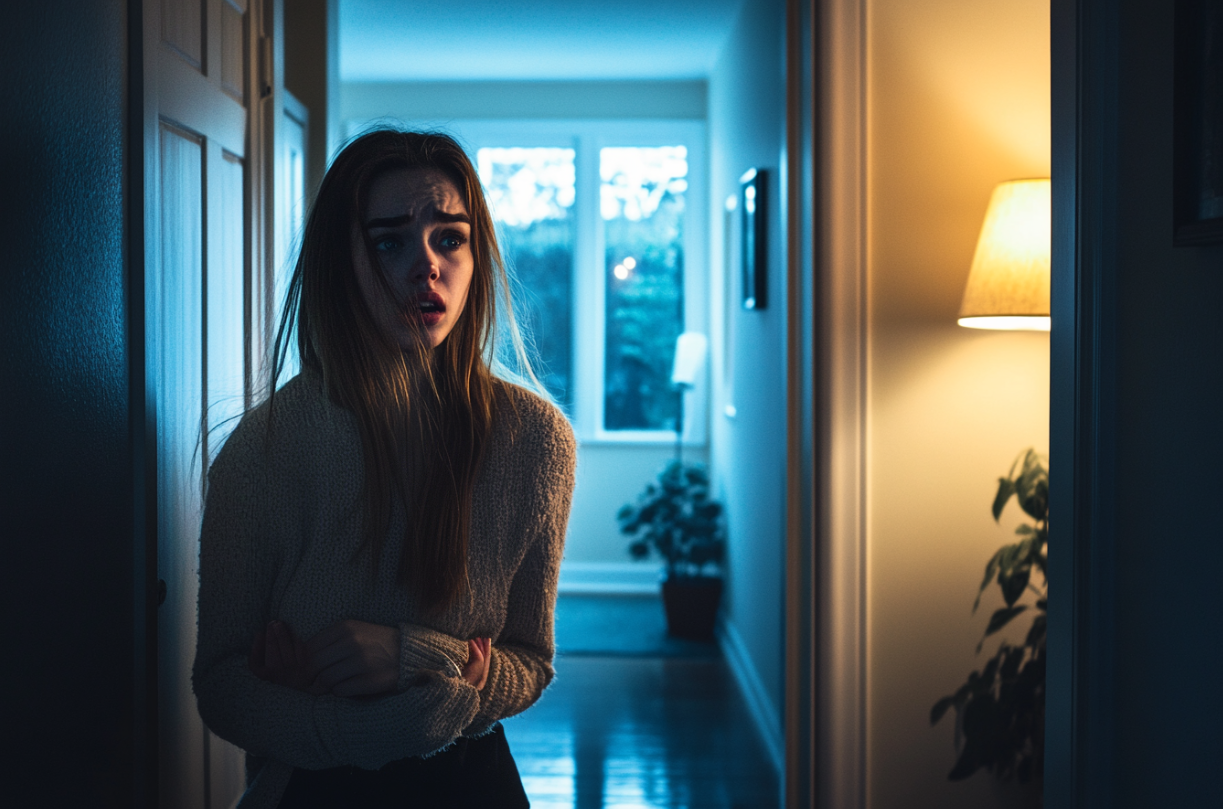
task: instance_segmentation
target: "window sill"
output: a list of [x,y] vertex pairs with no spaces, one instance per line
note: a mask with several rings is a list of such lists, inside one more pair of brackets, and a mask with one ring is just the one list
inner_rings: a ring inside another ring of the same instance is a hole
[[[622,436],[610,434],[603,434],[595,436],[578,436],[578,442],[580,446],[609,446],[626,447],[631,446],[661,448],[674,448],[676,444],[674,434],[643,432],[629,432]],[[703,449],[707,446],[705,440],[685,439],[682,443],[683,449]]]

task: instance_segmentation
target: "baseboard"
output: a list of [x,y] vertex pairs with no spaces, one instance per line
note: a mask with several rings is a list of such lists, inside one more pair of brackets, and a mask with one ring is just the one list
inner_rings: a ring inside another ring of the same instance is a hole
[[744,697],[757,729],[777,773],[781,774],[784,763],[784,735],[779,712],[766,691],[755,666],[735,625],[722,617],[718,624],[718,634],[724,657],[734,676]]
[[566,562],[562,563],[558,588],[560,594],[612,595],[635,596],[659,596],[661,572],[658,565],[650,563],[632,563]]

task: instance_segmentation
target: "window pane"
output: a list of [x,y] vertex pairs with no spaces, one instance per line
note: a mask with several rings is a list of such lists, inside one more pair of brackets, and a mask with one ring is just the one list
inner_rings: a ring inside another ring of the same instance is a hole
[[561,148],[514,148],[480,148],[477,153],[478,172],[486,189],[492,214],[501,236],[501,247],[511,274],[515,315],[525,335],[534,340],[538,362],[535,372],[558,403],[570,410],[573,402],[572,379],[572,311],[571,283],[575,224],[573,214],[575,187],[574,149]]
[[683,220],[688,169],[686,148],[682,146],[603,148],[600,154],[600,202],[605,235],[606,330],[604,396],[604,429],[679,430],[681,398],[669,383],[675,343],[683,328]]

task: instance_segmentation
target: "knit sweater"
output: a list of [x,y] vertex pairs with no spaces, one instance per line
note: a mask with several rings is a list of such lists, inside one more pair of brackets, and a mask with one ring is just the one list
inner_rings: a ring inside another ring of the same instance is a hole
[[[468,552],[469,591],[440,614],[426,614],[411,591],[395,581],[406,517],[401,508],[394,514],[376,575],[372,574],[368,547],[362,549],[362,451],[355,417],[329,400],[318,375],[306,372],[287,383],[275,397],[275,416],[269,433],[267,403],[244,416],[211,467],[201,538],[198,641],[192,680],[201,717],[213,732],[247,751],[247,786],[240,809],[275,808],[294,768],[317,769],[348,765],[374,770],[391,761],[436,752],[462,735],[475,736],[533,704],[553,677],[553,607],[574,478],[575,444],[571,428],[557,409],[536,396],[506,384],[499,394],[495,422],[473,493]],[[255,635],[272,619],[283,621],[303,641],[337,620],[352,619],[401,629],[399,688],[387,696],[360,699],[312,695],[261,680],[248,669],[247,658]],[[460,677],[470,638],[492,637],[487,684],[479,691]]]

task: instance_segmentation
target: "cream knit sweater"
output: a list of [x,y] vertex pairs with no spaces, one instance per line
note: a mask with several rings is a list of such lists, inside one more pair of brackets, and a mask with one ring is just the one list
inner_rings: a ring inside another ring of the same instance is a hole
[[[500,719],[521,712],[536,701],[553,676],[553,606],[574,479],[575,443],[571,429],[559,411],[538,397],[510,386],[499,396],[498,417],[474,491],[468,561],[470,592],[442,614],[425,618],[411,592],[394,582],[405,515],[395,513],[377,577],[371,577],[368,550],[361,551],[360,493],[363,476],[360,442],[353,415],[330,402],[317,375],[306,373],[289,382],[276,396],[273,429],[268,438],[266,403],[245,416],[211,467],[201,540],[198,643],[193,678],[200,715],[213,732],[247,751],[248,786],[240,809],[275,808],[294,768],[318,769],[347,765],[374,770],[395,759],[432,753],[463,735],[480,735]],[[372,699],[315,696],[260,680],[246,667],[253,636],[273,619],[284,621],[303,640],[338,620],[351,619],[401,628],[400,686],[394,694]],[[458,675],[467,658],[467,638],[493,638],[488,684],[479,692]]]

